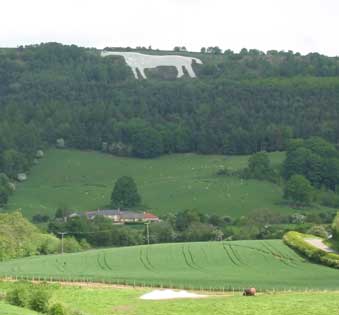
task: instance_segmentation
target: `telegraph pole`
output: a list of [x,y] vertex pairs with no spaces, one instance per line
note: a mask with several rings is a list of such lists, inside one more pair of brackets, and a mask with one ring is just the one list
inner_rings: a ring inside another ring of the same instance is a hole
[[58,232],[59,235],[61,235],[61,254],[64,254],[64,235],[68,234],[68,232]]
[[150,240],[149,227],[150,222],[145,222],[146,228],[147,242],[148,246],[150,244]]

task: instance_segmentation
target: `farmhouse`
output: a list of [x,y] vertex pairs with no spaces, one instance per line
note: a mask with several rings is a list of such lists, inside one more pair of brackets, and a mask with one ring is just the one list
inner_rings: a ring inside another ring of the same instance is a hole
[[97,216],[103,216],[110,219],[114,222],[118,223],[135,222],[158,222],[161,220],[157,216],[151,213],[145,212],[136,212],[124,210],[116,209],[112,210],[108,209],[99,209],[95,211],[90,211],[78,213],[73,213],[69,215],[69,218],[85,216],[90,220],[94,219]]

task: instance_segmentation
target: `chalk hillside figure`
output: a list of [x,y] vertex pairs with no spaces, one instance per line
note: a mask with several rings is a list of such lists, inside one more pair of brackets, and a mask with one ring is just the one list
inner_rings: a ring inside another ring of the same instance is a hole
[[193,61],[198,64],[202,64],[201,60],[197,58],[184,56],[174,55],[149,55],[133,52],[120,52],[102,51],[101,54],[102,57],[113,56],[123,56],[127,65],[131,68],[135,78],[138,79],[138,69],[143,79],[147,79],[147,77],[144,70],[146,69],[155,68],[159,66],[171,66],[176,67],[177,71],[177,78],[181,78],[184,74],[183,67],[185,68],[188,74],[192,78],[197,78],[192,66]]

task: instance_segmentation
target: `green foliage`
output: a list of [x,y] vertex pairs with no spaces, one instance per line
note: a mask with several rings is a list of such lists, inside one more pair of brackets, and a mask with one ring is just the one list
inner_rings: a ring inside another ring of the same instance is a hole
[[11,184],[8,177],[3,173],[0,173],[0,207],[4,206],[7,202],[10,195],[13,191]]
[[278,178],[271,166],[269,155],[265,152],[259,152],[254,154],[249,158],[248,163],[248,167],[244,170],[244,174],[243,174],[245,178],[251,178],[261,180],[265,180],[274,181]]
[[1,243],[0,254],[0,261],[2,260],[39,254],[45,254],[56,253],[59,243],[58,239],[53,236],[41,233],[38,229],[24,218],[21,213],[17,212],[9,214],[0,214],[0,239]]
[[314,225],[307,231],[307,235],[308,234],[314,235],[320,237],[324,239],[327,239],[329,235],[326,229],[323,225]]
[[39,286],[26,283],[19,283],[15,284],[14,288],[7,293],[6,298],[7,302],[13,305],[25,308],[28,308],[34,311],[41,313],[48,313],[48,307],[49,301],[51,294],[47,287],[40,285]]
[[21,307],[27,307],[29,303],[29,294],[28,289],[22,286],[19,286],[10,291],[6,294],[6,301],[10,304]]
[[339,239],[339,212],[338,212],[333,221],[332,225],[332,229],[334,238]]
[[133,178],[127,176],[123,176],[118,179],[115,184],[111,197],[112,206],[118,208],[129,208],[134,207],[140,204],[141,200],[136,184]]
[[313,197],[313,189],[310,183],[304,176],[300,175],[294,175],[287,181],[284,193],[284,198],[291,201],[297,205],[309,205]]
[[48,315],[67,315],[67,313],[65,307],[64,308],[63,304],[59,303],[56,303],[54,304],[50,307],[48,311]]
[[133,152],[136,157],[145,158],[152,158],[161,155],[164,151],[161,135],[157,131],[152,128],[144,128],[140,129],[136,129],[132,137],[131,143],[133,148]]
[[[69,253],[78,252],[83,250],[83,248],[81,245],[74,237],[70,236],[71,237],[65,237],[64,240],[64,252]],[[84,244],[87,250],[88,247],[88,245],[87,243]]]
[[30,308],[35,311],[42,313],[47,313],[48,311],[48,305],[50,297],[50,293],[45,289],[37,289],[39,290],[34,290],[34,291],[31,295],[31,297],[29,303]]
[[303,239],[308,236],[297,232],[292,231],[285,234],[283,238],[284,242],[291,247],[311,260],[328,266],[339,269],[339,255],[332,253],[328,253],[317,248],[312,245]]
[[325,187],[334,191],[339,183],[339,154],[334,145],[319,137],[312,137],[304,141],[299,139],[292,142],[288,147],[287,156],[284,163],[283,172],[286,179],[287,179],[296,174],[305,176],[316,188]]

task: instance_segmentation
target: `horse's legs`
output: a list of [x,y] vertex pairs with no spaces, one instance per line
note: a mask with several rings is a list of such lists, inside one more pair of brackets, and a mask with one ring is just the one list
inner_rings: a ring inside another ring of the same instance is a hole
[[196,78],[196,76],[195,72],[194,72],[191,64],[185,64],[185,67],[188,73],[191,78]]
[[183,66],[182,65],[178,65],[176,66],[177,70],[178,74],[177,73],[177,78],[179,78],[183,76],[184,74],[183,70]]
[[147,79],[146,74],[145,76],[144,68],[138,68],[142,77],[144,78],[142,79]]
[[138,75],[136,69],[136,67],[131,67],[133,74],[136,80],[137,78],[138,80]]

